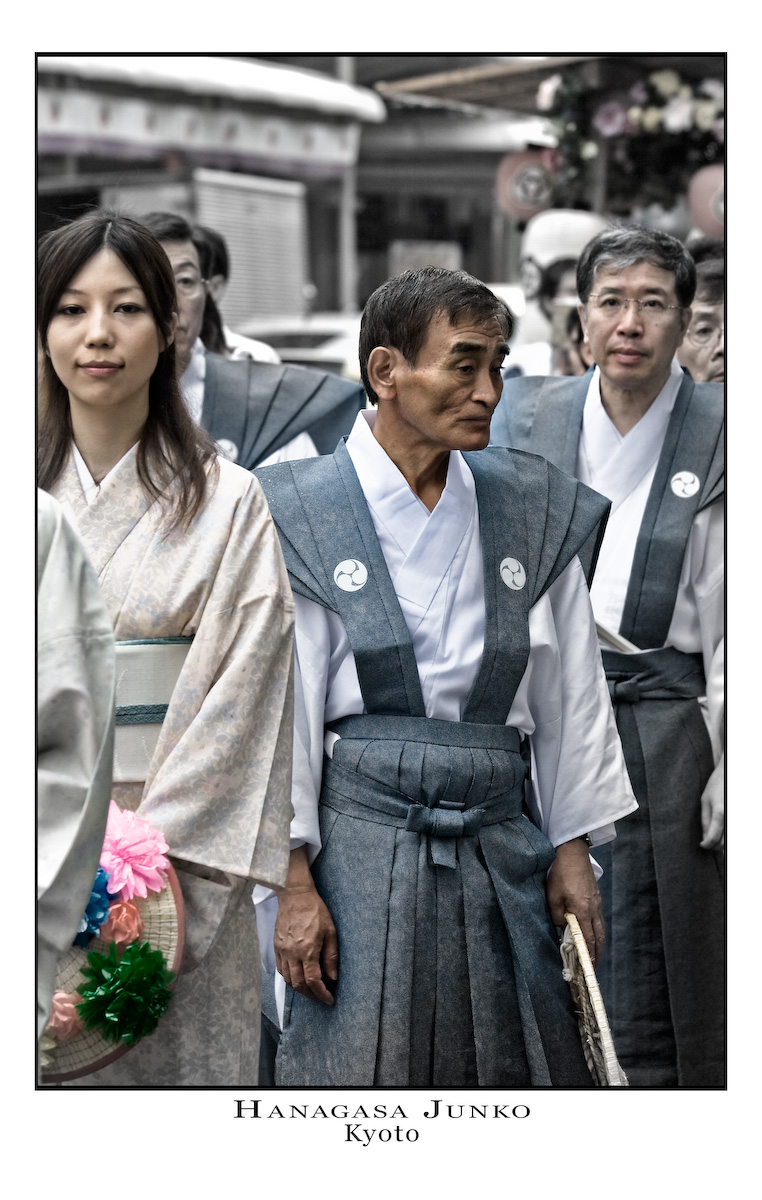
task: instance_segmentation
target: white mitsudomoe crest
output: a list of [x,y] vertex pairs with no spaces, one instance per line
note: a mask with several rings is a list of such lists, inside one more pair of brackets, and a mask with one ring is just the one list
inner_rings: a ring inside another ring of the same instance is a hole
[[239,449],[235,443],[228,439],[222,438],[215,442],[220,455],[232,462],[237,462],[239,454]]
[[700,482],[698,476],[692,472],[684,470],[674,475],[670,482],[671,489],[676,496],[687,498],[693,497],[700,487]]
[[354,592],[360,590],[368,580],[368,570],[360,560],[348,559],[339,563],[334,570],[334,582],[338,587],[347,592]]
[[525,586],[526,580],[526,572],[524,566],[516,559],[511,557],[507,557],[502,560],[499,568],[501,577],[506,586],[512,590],[520,590]]

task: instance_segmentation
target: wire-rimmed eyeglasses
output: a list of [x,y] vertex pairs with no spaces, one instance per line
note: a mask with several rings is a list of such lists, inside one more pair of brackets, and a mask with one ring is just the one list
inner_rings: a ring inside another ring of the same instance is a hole
[[695,325],[691,324],[686,334],[687,339],[696,347],[703,347],[715,343],[719,344],[724,335],[724,323],[717,323],[706,320],[700,320]]
[[595,301],[593,307],[595,311],[608,318],[617,318],[625,311],[630,303],[637,305],[638,315],[643,319],[656,321],[665,318],[670,310],[680,311],[684,306],[678,305],[669,305],[657,297],[648,297],[642,300],[630,297],[623,297],[607,293],[589,293],[589,299]]

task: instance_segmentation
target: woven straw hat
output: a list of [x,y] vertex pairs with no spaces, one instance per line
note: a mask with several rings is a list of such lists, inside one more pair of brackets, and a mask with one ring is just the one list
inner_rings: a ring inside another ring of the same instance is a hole
[[[175,872],[170,865],[166,872],[168,885],[160,892],[149,891],[146,899],[133,898],[145,928],[137,941],[148,942],[152,950],[161,950],[169,970],[177,974],[181,963],[185,937],[185,915],[182,894]],[[47,1051],[53,1062],[41,1069],[41,1083],[56,1084],[87,1075],[108,1065],[129,1051],[132,1046],[108,1041],[98,1028],[85,1029],[69,1040],[57,1044],[55,1050]],[[82,969],[87,966],[87,954],[94,950],[107,951],[107,945],[100,944],[94,937],[87,948],[72,946],[59,958],[54,989],[70,993],[76,993],[83,980]]]
[[617,1087],[628,1086],[627,1078],[618,1061],[602,998],[585,940],[576,917],[572,914],[565,913],[567,924],[561,946],[561,954],[564,966],[563,974],[569,983],[575,1008],[586,1061],[596,1085]]

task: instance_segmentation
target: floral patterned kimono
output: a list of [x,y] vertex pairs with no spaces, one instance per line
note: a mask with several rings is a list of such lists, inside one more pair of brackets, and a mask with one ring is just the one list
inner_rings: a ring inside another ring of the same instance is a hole
[[134,446],[107,476],[89,504],[72,454],[53,491],[75,521],[96,571],[113,621],[117,644],[191,639],[143,782],[120,777],[118,736],[113,799],[148,820],[165,835],[184,895],[187,922],[185,956],[172,1001],[156,1032],[110,1066],[81,1080],[82,1084],[200,1086],[257,1083],[259,1030],[259,954],[251,892],[253,882],[282,885],[288,866],[292,732],[292,648],[293,602],[274,526],[259,484],[246,470],[219,459],[220,478],[189,529],[163,536],[166,526],[160,502],[150,502],[138,479]]

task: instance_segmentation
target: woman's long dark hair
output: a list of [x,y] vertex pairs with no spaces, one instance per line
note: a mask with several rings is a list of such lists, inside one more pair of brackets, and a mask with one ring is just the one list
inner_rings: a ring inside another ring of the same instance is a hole
[[[111,249],[134,276],[145,295],[163,342],[170,337],[176,305],[175,282],[168,258],[157,239],[138,222],[120,213],[97,210],[43,236],[38,247],[37,327],[41,348],[47,352],[47,332],[62,294],[80,269],[104,247]],[[138,448],[137,469],[143,487],[152,498],[160,498],[167,508],[167,532],[188,527],[206,498],[208,482],[217,479],[216,448],[211,438],[190,418],[178,384],[174,344],[165,345],[149,383],[149,410]],[[48,353],[43,354],[40,372],[40,411],[38,433],[38,486],[50,491],[65,466],[73,435],[68,392],[55,373]]]

